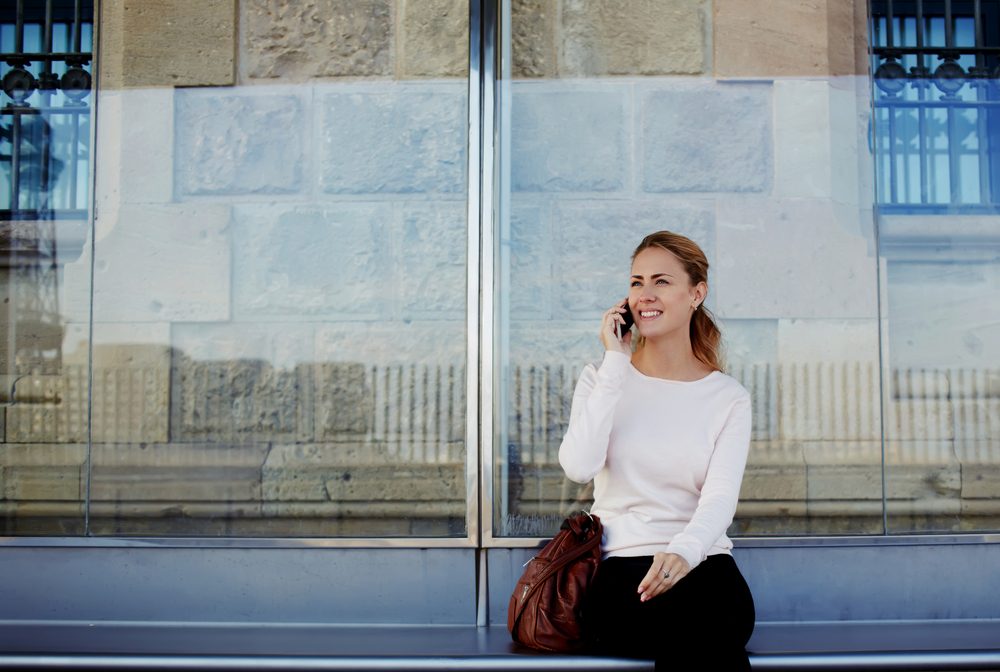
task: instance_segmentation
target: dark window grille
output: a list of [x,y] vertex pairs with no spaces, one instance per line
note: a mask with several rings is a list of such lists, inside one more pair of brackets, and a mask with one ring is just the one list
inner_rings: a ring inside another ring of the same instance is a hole
[[0,3],[0,80],[3,90],[0,109],[0,174],[0,218],[7,220],[25,220],[85,218],[87,209],[90,160],[91,76],[93,41],[93,0],[6,0]]
[[874,85],[874,136],[879,209],[885,211],[918,212],[971,212],[994,211],[1000,203],[1000,25],[1000,0],[871,0],[871,50]]

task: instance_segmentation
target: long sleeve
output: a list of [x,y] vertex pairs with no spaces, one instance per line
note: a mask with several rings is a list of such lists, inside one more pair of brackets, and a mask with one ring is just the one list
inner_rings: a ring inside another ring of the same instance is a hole
[[559,461],[569,479],[584,484],[594,478],[605,465],[615,408],[622,395],[622,382],[627,372],[630,360],[629,356],[621,352],[606,351],[600,367],[589,365],[582,372],[575,389],[572,403],[569,426],[559,449]]
[[747,459],[751,434],[751,407],[749,394],[744,393],[734,402],[716,443],[694,515],[681,533],[674,536],[667,548],[667,552],[678,554],[686,560],[692,570],[705,558],[708,551],[718,539],[724,535],[735,514],[743,475]]

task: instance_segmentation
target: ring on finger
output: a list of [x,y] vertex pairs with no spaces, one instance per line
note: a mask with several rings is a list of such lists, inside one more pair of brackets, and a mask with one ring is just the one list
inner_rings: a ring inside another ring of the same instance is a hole
[[665,580],[669,580],[670,576],[670,572],[666,570],[665,569],[662,573],[663,579]]

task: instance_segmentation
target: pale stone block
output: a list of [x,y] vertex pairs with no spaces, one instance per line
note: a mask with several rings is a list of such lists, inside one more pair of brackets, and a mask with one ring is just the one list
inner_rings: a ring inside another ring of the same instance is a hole
[[465,192],[467,165],[467,118],[466,93],[460,82],[450,83],[426,83],[386,88],[363,86],[344,93],[332,93],[322,98],[323,109],[320,136],[320,171],[323,191],[331,194],[440,193],[459,194]]
[[805,501],[807,497],[807,471],[801,444],[794,443],[753,441],[751,445],[740,494],[740,501]]
[[878,440],[881,432],[880,413],[881,404],[879,393],[877,368],[873,365],[853,363],[829,363],[808,361],[804,362],[781,362],[777,367],[777,419],[781,439],[838,441]]
[[[122,202],[133,203],[163,203],[171,201],[173,196],[174,138],[174,90],[170,88],[145,88],[118,92],[120,99],[120,113],[112,130],[121,136],[120,147],[124,150],[117,154],[102,153],[102,159],[118,165],[118,184],[114,186]],[[107,139],[102,136],[101,145],[102,150]]]
[[878,384],[879,345],[878,323],[874,317],[869,319],[777,319],[777,339],[778,357],[781,361],[796,362],[815,362],[857,365],[874,375],[874,384]]
[[830,84],[825,81],[797,80],[782,80],[773,82],[774,118],[774,181],[773,196],[781,197],[823,198],[832,196],[832,146],[838,139],[831,136]]
[[398,261],[392,265],[398,278],[395,290],[402,320],[438,321],[442,319],[461,320],[465,318],[466,289],[467,209],[465,203],[460,201],[440,201],[426,204],[414,202],[401,205],[402,222],[394,228],[393,240],[398,241],[396,246]]
[[1000,428],[1000,396],[995,395],[990,397],[971,398],[953,398],[950,407],[950,414],[944,416],[953,418],[954,424],[954,436],[957,441],[978,441],[998,438],[998,428]]
[[713,39],[715,74],[720,77],[756,77],[803,76],[810,77],[858,72],[854,62],[855,45],[854,3],[841,0],[806,0],[799,2],[760,3],[753,0],[717,0],[714,5]]
[[822,200],[768,200],[747,197],[721,200],[716,211],[719,258],[714,277],[719,298],[718,311],[727,318],[799,318],[872,319],[877,317],[877,267],[869,238],[858,221],[860,214]]
[[890,381],[887,432],[890,440],[926,440],[955,438],[954,432],[953,403],[949,401],[949,382],[947,371],[920,369],[893,369]]
[[261,316],[278,316],[300,322],[303,318],[370,322],[390,317],[393,271],[390,242],[390,223],[394,215],[392,205],[385,203],[340,203],[324,207],[302,206],[239,206],[234,210],[233,279],[234,315],[249,322]]
[[307,129],[305,106],[294,90],[268,87],[234,93],[230,90],[185,90],[176,93],[176,156],[174,171],[178,196],[293,193],[302,189],[305,140],[303,129]]
[[550,319],[552,314],[552,266],[556,252],[553,248],[549,206],[524,203],[520,198],[512,201],[509,222],[509,238],[501,241],[501,273],[506,274],[501,280],[501,286],[507,290],[500,295],[501,300],[507,299],[511,316],[529,314],[540,320]]
[[219,362],[245,360],[266,362],[276,369],[293,370],[300,364],[313,365],[315,323],[300,321],[272,322],[179,323],[172,325],[171,338],[174,358],[184,357],[203,362]]
[[631,182],[629,163],[627,94],[622,86],[607,86],[591,90],[564,90],[540,89],[535,83],[523,82],[513,86],[511,120],[511,183],[514,191],[540,191],[544,192],[589,191],[612,192],[621,190]]
[[956,456],[953,441],[919,441],[899,440],[893,439],[886,442],[886,497],[895,500],[915,500],[915,505],[911,513],[926,515],[936,515],[943,504],[941,500],[951,500],[956,509],[962,494],[962,466]]
[[[714,220],[711,211],[695,206],[687,207],[659,202],[610,201],[606,202],[578,201],[559,203],[552,226],[555,232],[554,249],[558,251],[553,261],[553,283],[559,290],[559,296],[553,307],[556,320],[584,320],[595,337],[603,311],[628,295],[631,257],[636,245],[648,234],[665,228],[689,237],[701,246],[711,265],[715,259]],[[710,289],[706,305],[715,310],[714,295]]]
[[643,189],[648,192],[768,192],[772,187],[772,100],[770,87],[762,84],[734,85],[674,85],[670,90],[651,90],[642,99],[641,162]]
[[990,440],[966,441],[956,442],[956,453],[961,464],[962,484],[961,495],[964,503],[970,500],[986,500],[995,502],[1000,499],[1000,444],[994,439]]
[[[819,503],[824,501],[839,502],[861,502],[882,499],[882,451],[880,441],[811,441],[803,443],[803,450],[807,467],[807,488],[810,511],[820,513],[823,508]],[[859,506],[858,513],[864,515],[870,511]]]
[[555,78],[557,67],[555,25],[557,6],[549,0],[513,0],[511,7],[511,47],[512,70],[514,78]]
[[294,81],[317,77],[367,77],[390,76],[393,70],[393,1],[388,0],[241,0],[241,72],[252,78],[277,78]]
[[[1000,358],[1000,322],[992,316],[1000,314],[1000,264],[965,261],[961,263],[890,262],[887,267],[888,305],[885,310],[891,318],[889,325],[889,339],[894,366],[961,367],[972,369],[994,369]],[[990,228],[996,232],[995,218]]]
[[325,363],[307,367],[312,369],[316,379],[314,384],[315,398],[316,436],[321,440],[359,436],[363,436],[373,429],[375,408],[374,404],[375,398],[367,368],[362,364],[344,364]]
[[399,0],[398,11],[400,15],[399,46],[397,62],[398,74],[403,77],[466,77],[468,73],[469,45],[469,5],[465,0]]
[[[30,445],[0,445],[0,499],[10,502],[75,502],[84,500],[86,485],[86,464],[87,454],[86,445],[34,443]],[[28,513],[22,509],[20,513]]]
[[587,77],[610,75],[640,75],[697,74],[703,72],[706,60],[704,26],[706,3],[701,0],[673,0],[668,3],[655,0],[632,0],[625,2],[610,0],[564,0],[561,7],[560,40],[560,74],[564,76]]
[[454,369],[456,380],[464,380],[466,326],[464,320],[441,321],[435,324],[395,322],[387,320],[380,320],[368,325],[339,325],[325,324],[316,326],[316,361],[343,362],[358,362],[386,367],[391,366],[410,365],[417,362]]
[[113,65],[103,70],[102,86],[106,88],[172,86],[228,86],[235,82],[234,67],[237,29],[235,0],[221,0],[209,2],[166,0],[113,0],[102,5],[102,37],[111,35]]
[[140,322],[225,320],[229,314],[229,208],[217,205],[199,204],[195,205],[140,206],[124,206],[103,239],[98,241],[94,277],[94,320],[101,322]]
[[[175,443],[166,444],[93,444],[91,500],[116,503],[124,507],[134,506],[144,502],[155,502],[168,514],[169,509],[177,505],[195,506],[209,502],[260,502],[260,472],[270,446],[260,443],[238,445]],[[226,508],[221,515],[232,515]]]

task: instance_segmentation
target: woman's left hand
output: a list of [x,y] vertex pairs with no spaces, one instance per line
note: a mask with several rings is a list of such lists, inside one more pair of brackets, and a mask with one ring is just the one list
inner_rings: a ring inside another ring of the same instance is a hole
[[667,591],[690,572],[690,568],[686,560],[676,554],[659,552],[654,555],[651,567],[639,585],[638,590],[640,601],[645,602]]

